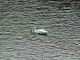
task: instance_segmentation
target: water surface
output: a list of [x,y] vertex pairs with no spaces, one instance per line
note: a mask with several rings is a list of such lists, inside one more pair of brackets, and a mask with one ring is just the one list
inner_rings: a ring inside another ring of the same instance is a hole
[[[79,12],[80,14],[80,10],[76,9],[71,6],[61,5],[61,7],[59,7],[59,4],[61,4],[61,2],[55,2],[55,1],[47,3],[37,2],[27,2],[22,1],[18,2],[1,2],[0,7],[1,7],[0,12],[0,60],[80,60],[80,19],[79,19],[80,17]],[[34,37],[34,35],[30,33],[30,27],[34,27],[33,26],[37,28],[37,29],[42,28],[48,31],[49,31],[48,36],[44,36],[36,35]]]

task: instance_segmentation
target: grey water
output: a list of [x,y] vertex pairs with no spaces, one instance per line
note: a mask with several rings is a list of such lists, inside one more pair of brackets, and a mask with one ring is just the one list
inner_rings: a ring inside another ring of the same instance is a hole
[[[69,4],[67,3],[63,4],[62,2],[58,1],[40,2],[39,2],[35,0],[31,1],[32,0],[28,1],[24,0],[25,1],[9,1],[5,0],[7,1],[0,1],[0,60],[80,60],[80,12],[79,5],[80,7],[79,1],[77,2],[73,2]],[[44,29],[48,31],[48,36],[40,35],[35,35],[31,33],[31,27],[36,27],[38,29]]]

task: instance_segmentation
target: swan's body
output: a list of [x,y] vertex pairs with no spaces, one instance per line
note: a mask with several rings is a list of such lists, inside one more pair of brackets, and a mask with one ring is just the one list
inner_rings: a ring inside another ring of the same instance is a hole
[[31,32],[42,35],[47,35],[47,32],[49,32],[43,29],[38,29],[37,31],[35,27],[32,27],[31,30]]

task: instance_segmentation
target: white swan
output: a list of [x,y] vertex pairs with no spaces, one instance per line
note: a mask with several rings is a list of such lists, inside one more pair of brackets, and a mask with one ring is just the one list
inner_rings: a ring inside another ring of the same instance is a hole
[[35,27],[32,27],[31,30],[32,33],[34,33],[42,35],[47,35],[47,32],[49,32],[43,29],[38,29],[37,31]]

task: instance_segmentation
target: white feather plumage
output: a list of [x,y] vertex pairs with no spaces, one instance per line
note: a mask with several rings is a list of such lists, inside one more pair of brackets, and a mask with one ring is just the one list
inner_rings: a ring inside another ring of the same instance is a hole
[[31,30],[31,32],[39,34],[42,34],[47,35],[47,32],[49,32],[43,29],[38,29],[37,31],[35,27],[32,27]]

